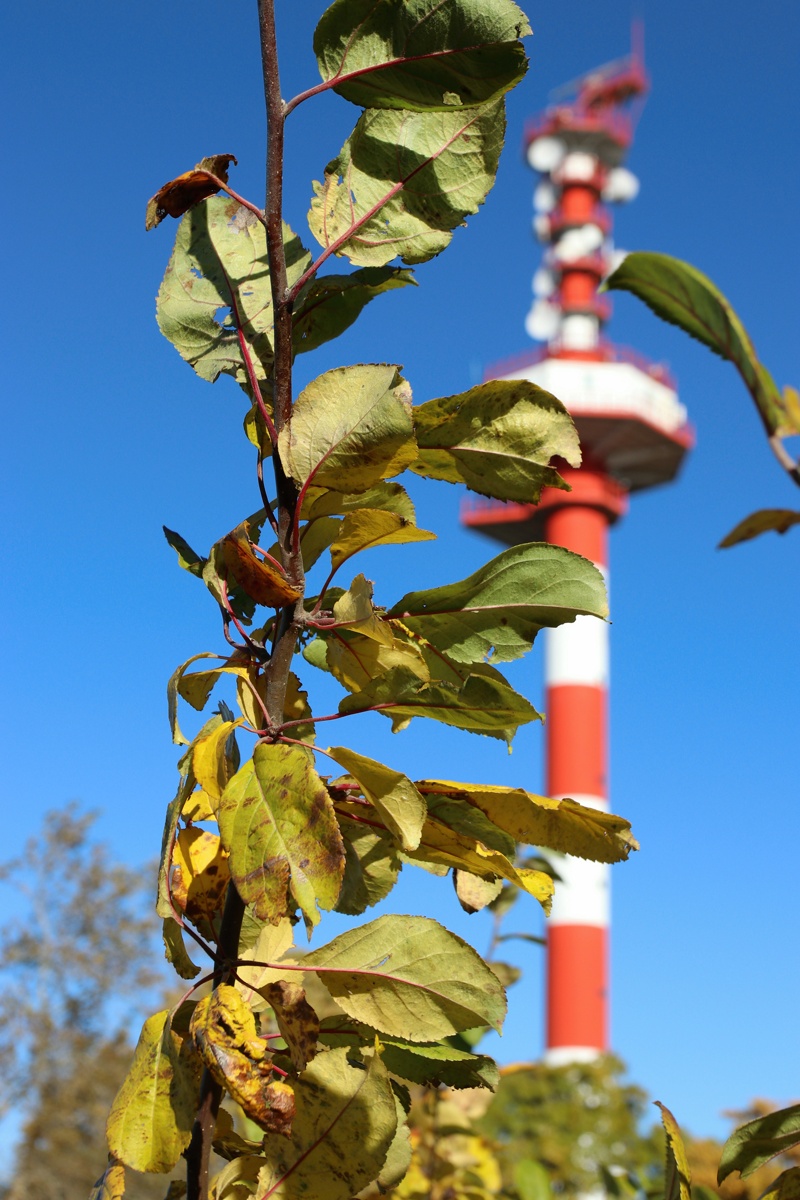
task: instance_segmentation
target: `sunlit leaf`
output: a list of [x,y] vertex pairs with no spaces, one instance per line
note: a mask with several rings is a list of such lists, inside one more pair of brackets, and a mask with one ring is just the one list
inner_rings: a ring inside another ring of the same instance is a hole
[[300,296],[294,308],[292,331],[294,352],[298,353],[312,350],[337,337],[355,321],[365,306],[374,298],[382,293],[415,283],[412,271],[400,268],[363,268],[348,275],[330,275],[316,278]]
[[505,1013],[505,998],[498,980],[471,947],[430,918],[387,915],[344,934],[300,960],[305,970],[314,970],[337,1003],[348,1015],[380,1032],[414,1042],[432,1041],[472,1027],[487,1025],[499,1030]]
[[425,801],[407,776],[345,747],[330,747],[328,753],[356,780],[390,832],[396,836],[403,849],[408,851],[415,850],[419,844],[427,809]]
[[528,380],[492,380],[460,394],[430,401],[414,408],[414,422],[420,458],[409,468],[417,474],[454,483],[463,483],[473,491],[499,500],[538,503],[542,487],[567,487],[550,461],[555,455],[578,467],[581,457],[577,433],[568,412],[560,401]]
[[745,1178],[778,1154],[783,1153],[800,1144],[800,1103],[748,1122],[734,1131],[723,1147],[718,1174],[718,1182],[722,1183],[732,1172],[737,1171]]
[[265,1139],[263,1152],[266,1162],[259,1173],[257,1195],[288,1200],[348,1200],[379,1174],[395,1134],[397,1121],[394,1098],[386,1070],[377,1054],[373,1055],[366,1071],[350,1063],[345,1049],[319,1054],[294,1084],[296,1111],[291,1137],[283,1139],[268,1135]]
[[692,1200],[691,1173],[680,1129],[672,1113],[661,1102],[655,1102],[660,1110],[666,1137],[666,1155],[664,1200]]
[[314,47],[323,81],[332,81],[338,94],[364,107],[433,108],[478,104],[495,98],[516,85],[525,73],[527,61],[519,39],[532,31],[523,13],[511,0],[498,0],[490,6],[471,0],[408,0],[400,7],[388,0],[338,0],[325,11],[315,32]]
[[148,231],[158,225],[166,216],[179,217],[196,204],[220,191],[217,179],[227,184],[229,164],[239,165],[233,154],[219,154],[202,159],[194,168],[163,185],[147,204],[145,227]]
[[[433,1086],[441,1084],[456,1088],[485,1088],[494,1089],[499,1081],[499,1072],[493,1060],[489,1056],[473,1054],[455,1047],[446,1042],[419,1043],[381,1035],[381,1055],[388,1070],[394,1075],[408,1082]],[[368,1044],[373,1036],[369,1027],[338,1017],[331,1017],[321,1023],[320,1039],[325,1045],[354,1047]]]
[[457,897],[462,908],[470,914],[480,911],[498,898],[503,887],[503,881],[502,877],[488,878],[474,874],[467,870],[455,868],[453,872],[453,881]]
[[213,1076],[231,1095],[249,1117],[265,1130],[284,1135],[290,1134],[294,1113],[294,1099],[292,1089],[275,1077],[268,1051],[269,1043],[257,1035],[254,1017],[237,990],[229,985],[219,985],[210,995],[199,1001],[191,1019],[191,1033],[203,1062]]
[[234,750],[233,731],[242,724],[241,718],[234,721],[223,721],[207,734],[198,737],[194,744],[193,761],[193,770],[197,782],[216,809],[224,789],[239,767],[238,751]]
[[[178,695],[182,679],[186,671],[194,662],[209,658],[224,661],[221,656],[211,652],[203,652],[193,656],[178,667],[170,677],[167,687],[168,713],[173,743],[180,745],[189,745],[189,740],[182,734],[178,721]],[[208,697],[218,676],[216,670],[209,679],[209,673],[203,672],[203,686],[200,697],[193,692],[189,692],[193,697],[192,703],[193,707],[202,708]]]
[[329,548],[336,539],[341,528],[342,522],[340,518],[330,517],[321,517],[314,520],[302,527],[300,538],[300,545],[304,570],[308,572],[318,560],[324,551]]
[[770,373],[758,359],[748,334],[729,302],[708,277],[691,265],[668,255],[648,252],[636,252],[628,255],[604,284],[608,289],[629,291],[640,298],[662,319],[678,326],[736,367],[770,432],[788,432],[785,402]]
[[235,887],[246,904],[252,904],[257,917],[276,924],[300,906],[308,926],[319,921],[317,905],[330,910],[337,901],[344,865],[344,849],[328,792],[302,748],[277,744],[258,744],[253,755],[230,782],[221,799],[218,817],[223,844],[230,855],[230,868]]
[[[278,962],[294,943],[294,928],[289,918],[284,918],[276,925],[267,923],[260,930],[251,948],[245,949],[240,948],[240,964],[238,968],[236,985],[240,990],[245,1001],[253,1011],[263,1010],[267,1003],[259,993],[259,989],[273,982],[298,982],[297,971],[283,971],[262,966],[266,962]],[[255,962],[260,965],[248,965]]]
[[138,1171],[166,1173],[173,1169],[189,1142],[199,1096],[200,1062],[188,1046],[169,1026],[169,1012],[163,1011],[149,1018],[144,1024],[128,1075],[117,1095],[108,1118],[107,1134],[110,1153],[122,1163]]
[[506,129],[503,100],[476,108],[451,108],[436,113],[367,109],[337,157],[327,165],[323,183],[316,182],[308,220],[312,234],[324,248],[345,256],[356,266],[383,266],[397,256],[408,265],[425,261],[440,253],[450,242],[453,230],[480,207],[493,184]]
[[608,615],[605,587],[601,573],[591,562],[558,546],[531,542],[508,549],[462,581],[441,587],[406,594],[388,613],[458,662],[478,662],[490,655],[494,662],[510,661],[526,653],[541,628],[557,626],[581,614]]
[[347,366],[326,372],[307,386],[297,399],[291,421],[280,433],[279,452],[285,470],[303,488],[311,484],[349,492],[363,491],[405,469],[416,458],[416,447],[413,437],[410,388],[391,364]]
[[196,553],[180,535],[165,526],[161,526],[168,544],[177,552],[179,565],[185,570],[199,578],[202,578],[202,570],[207,560]]
[[758,1200],[800,1200],[800,1167],[794,1166],[780,1173],[777,1177],[760,1196]]
[[310,520],[329,515],[342,515],[361,508],[378,509],[390,512],[394,512],[412,522],[415,520],[415,508],[405,489],[396,482],[380,481],[362,493],[349,494],[332,488],[313,486],[305,488],[301,510],[301,518]]
[[89,1196],[89,1200],[122,1200],[125,1190],[125,1172],[122,1164],[111,1160],[102,1176],[96,1182]]
[[413,717],[423,717],[433,719],[456,728],[505,740],[509,745],[520,726],[541,717],[530,703],[506,683],[471,673],[461,687],[441,681],[426,683],[407,667],[397,666],[369,682],[361,691],[346,697],[340,703],[338,711],[344,715],[376,710],[391,719],[394,732],[405,728]]
[[795,525],[800,524],[800,512],[784,509],[767,509],[758,511],[750,515],[738,524],[734,528],[719,544],[719,548],[727,548],[734,545],[754,538],[766,532],[773,531],[782,535]]
[[435,539],[436,534],[421,529],[398,514],[377,510],[365,509],[347,514],[342,521],[341,528],[331,546],[331,558],[333,567],[338,569],[347,559],[364,550],[383,545],[420,542]]
[[[236,328],[239,322],[257,377],[264,379],[271,371],[273,315],[265,230],[255,215],[230,198],[213,196],[185,214],[178,229],[175,246],[158,295],[157,318],[161,331],[202,378],[212,382],[222,373],[231,375],[244,385],[249,380]],[[289,284],[297,282],[312,260],[288,226],[283,226]]]
[[422,780],[416,784],[421,793],[430,799],[435,796],[450,797],[478,808],[494,824],[505,831],[516,841],[531,845],[540,845],[578,857],[609,863],[624,860],[638,845],[630,832],[630,823],[625,819],[579,803],[568,798],[559,800],[533,794],[518,788],[437,780]]
[[219,836],[196,827],[179,830],[173,856],[173,873],[171,881],[172,897],[176,907],[194,923],[204,920],[211,921],[221,913],[230,876],[226,854],[223,850]]

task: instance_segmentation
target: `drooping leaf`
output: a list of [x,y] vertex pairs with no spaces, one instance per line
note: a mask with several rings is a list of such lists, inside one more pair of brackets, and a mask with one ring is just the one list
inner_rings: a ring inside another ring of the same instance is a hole
[[200,973],[200,969],[190,958],[185,945],[181,928],[173,917],[166,917],[162,925],[162,935],[165,948],[165,957],[173,966],[180,978],[185,979],[193,979]]
[[397,881],[401,863],[393,841],[386,832],[349,818],[348,813],[340,816],[340,827],[344,841],[346,858],[342,889],[336,905],[336,911],[348,915],[358,915],[387,896]]
[[161,526],[168,544],[177,552],[179,565],[185,570],[201,579],[203,568],[207,560],[199,555],[192,549],[181,535],[169,529],[165,526]]
[[389,623],[383,621],[373,602],[373,583],[360,573],[353,580],[349,588],[333,604],[333,617],[337,629],[345,626],[363,636],[379,642],[386,646],[391,646],[395,639],[395,631]]
[[260,605],[278,608],[297,602],[300,594],[287,578],[284,572],[272,563],[256,554],[242,525],[224,537],[219,544],[227,570],[247,596]]
[[387,915],[342,935],[300,960],[304,969],[315,971],[339,1006],[352,1018],[382,1033],[414,1042],[432,1041],[472,1027],[488,1025],[499,1030],[505,1013],[505,996],[495,976],[471,947],[430,918]]
[[416,787],[430,800],[435,796],[449,797],[466,803],[481,811],[494,824],[505,831],[516,841],[531,845],[540,845],[578,857],[610,863],[624,860],[638,845],[630,832],[630,823],[625,819],[579,803],[568,798],[557,800],[533,794],[518,788],[437,780],[417,781]]
[[195,778],[214,807],[215,813],[225,787],[239,768],[239,755],[235,745],[234,730],[243,723],[240,718],[234,721],[223,721],[208,733],[198,737],[195,742],[192,761]]
[[322,78],[332,83],[337,93],[364,107],[431,109],[480,104],[495,98],[516,85],[525,73],[527,62],[519,38],[532,32],[524,14],[511,0],[502,0],[489,6],[469,0],[409,0],[400,7],[388,0],[337,0],[324,12],[314,36],[314,48]]
[[370,108],[364,113],[336,159],[327,165],[323,183],[316,183],[308,217],[311,232],[323,248],[345,256],[356,266],[383,266],[397,256],[408,265],[426,261],[444,250],[452,238],[452,231],[479,208],[493,184],[505,130],[504,104],[502,100],[474,108],[451,108],[437,112],[413,112]]
[[168,1011],[152,1015],[144,1024],[129,1072],[112,1106],[107,1123],[107,1134],[110,1153],[122,1163],[138,1171],[166,1173],[172,1170],[189,1142],[199,1096],[200,1063],[188,1044],[170,1028]]
[[402,485],[394,482],[380,481],[362,493],[349,494],[332,488],[312,486],[305,489],[301,510],[301,518],[311,520],[330,515],[342,515],[361,508],[378,509],[383,511],[394,512],[412,522],[415,522],[415,511],[413,503]]
[[471,673],[461,687],[441,681],[426,683],[405,666],[398,666],[375,678],[360,691],[343,699],[338,708],[343,715],[376,710],[391,719],[394,732],[404,729],[413,717],[431,718],[456,728],[497,738],[510,744],[519,727],[541,717],[527,700],[507,684]]
[[769,432],[796,432],[788,421],[785,401],[769,372],[758,359],[748,334],[736,313],[726,298],[704,274],[689,264],[667,255],[648,252],[628,254],[604,285],[609,289],[629,291],[640,298],[662,319],[679,327],[735,366],[749,391]]
[[125,1190],[125,1174],[123,1165],[111,1159],[101,1177],[95,1182],[88,1200],[122,1200]]
[[406,856],[413,861],[417,856],[423,860],[456,868],[483,877],[501,878],[513,883],[537,899],[549,913],[554,887],[552,878],[543,872],[517,867],[505,855],[433,816],[429,816],[424,825],[418,849],[412,852],[406,851]]
[[[180,782],[175,796],[167,807],[163,828],[157,887],[156,910],[158,916],[165,919],[174,915],[170,899],[169,877],[172,860],[172,852],[178,826],[183,810],[196,785],[196,781],[191,767],[192,749],[191,744],[182,761]],[[201,734],[216,727],[221,721],[220,715],[216,715],[201,729]]]
[[560,625],[582,614],[607,615],[606,593],[602,575],[591,562],[558,546],[532,542],[506,550],[463,581],[437,588],[406,594],[386,615],[399,620],[457,662],[479,662],[490,655],[495,662],[511,661],[526,653],[541,628]]
[[758,511],[750,515],[738,524],[734,528],[719,544],[719,548],[726,548],[754,538],[766,532],[773,531],[782,535],[795,525],[800,524],[800,512],[784,509],[767,509]]
[[284,1139],[269,1135],[265,1138],[263,1154],[266,1161],[259,1172],[257,1195],[273,1197],[279,1200],[348,1200],[377,1176],[383,1165],[395,1134],[397,1119],[394,1098],[386,1070],[377,1054],[373,1055],[366,1071],[350,1063],[345,1049],[319,1054],[294,1084],[296,1111],[291,1137]]
[[192,206],[220,191],[217,180],[227,183],[229,164],[239,165],[233,154],[219,154],[202,159],[194,168],[163,185],[147,204],[145,227],[148,231],[156,226],[167,216],[180,217]]
[[309,1003],[304,990],[298,982],[275,981],[262,984],[260,991],[272,1008],[280,1031],[287,1045],[292,1064],[297,1071],[302,1071],[315,1056],[319,1030],[319,1020],[316,1013]]
[[410,1132],[407,1122],[407,1109],[398,1093],[399,1088],[393,1088],[397,1123],[395,1135],[389,1147],[384,1164],[374,1183],[381,1195],[394,1189],[403,1179],[411,1163],[412,1151]]
[[718,1174],[718,1182],[722,1183],[732,1172],[739,1171],[742,1177],[747,1177],[774,1157],[800,1144],[800,1103],[748,1122],[734,1131],[723,1147]]
[[402,848],[407,851],[415,850],[419,844],[427,809],[425,801],[407,776],[344,747],[329,747],[328,754],[348,772],[360,785],[366,798],[370,801],[390,832],[396,836]]
[[306,387],[297,399],[291,421],[279,435],[279,453],[285,470],[304,490],[309,484],[350,492],[364,491],[381,481],[401,472],[417,457],[411,418],[411,395],[409,387],[393,365],[377,364],[340,368],[324,373]]
[[292,331],[294,353],[312,350],[337,337],[353,324],[365,306],[374,298],[382,293],[416,283],[412,272],[406,269],[381,267],[361,269],[348,275],[330,275],[316,278],[299,297],[294,309]]
[[[221,656],[211,652],[201,652],[187,660],[174,671],[168,682],[167,689],[168,713],[173,743],[180,745],[189,745],[189,741],[183,734],[178,723],[178,697],[180,685],[183,677],[188,668],[195,662],[204,659],[211,658],[224,661]],[[213,678],[209,679],[204,672],[202,695],[191,700],[193,707],[202,707],[209,695],[217,676],[215,671]],[[195,697],[194,691],[189,694]]]
[[330,632],[321,630],[317,639],[305,648],[303,654],[307,661],[320,669],[327,670],[350,692],[359,692],[394,668],[413,673],[418,680],[426,683],[430,681],[430,672],[418,647],[397,639],[390,639],[388,644],[363,634],[358,630],[341,628]]
[[223,844],[230,857],[230,872],[235,885],[245,904],[252,904],[257,917],[276,924],[299,906],[308,926],[319,922],[318,904],[328,910],[336,904],[344,867],[344,851],[330,796],[302,748],[277,744],[258,744],[252,757],[229,783],[220,802],[218,817]]
[[173,901],[177,909],[184,914],[195,924],[203,920],[212,921],[221,913],[230,876],[226,854],[223,850],[219,836],[196,827],[179,830],[173,856],[173,871],[171,886]]
[[362,551],[382,545],[411,543],[436,539],[436,534],[418,528],[402,516],[379,510],[363,509],[346,515],[342,521],[340,529],[330,548],[332,565],[336,570],[349,558]]
[[[271,371],[273,315],[264,227],[252,213],[230,198],[213,196],[185,214],[177,231],[175,246],[158,295],[157,318],[161,331],[201,378],[214,382],[222,372],[233,376],[242,385],[249,381],[236,329],[240,325],[257,377],[263,379]],[[298,281],[311,262],[311,257],[287,225],[283,228],[289,286]]]
[[542,487],[567,487],[550,461],[555,455],[578,467],[581,458],[577,432],[563,403],[528,380],[492,380],[460,394],[430,401],[414,408],[415,433],[420,452],[418,460],[409,469],[420,475],[453,483],[463,483],[473,491],[499,500],[538,503]]
[[453,871],[453,883],[459,903],[464,910],[470,914],[480,911],[497,899],[504,885],[502,877],[494,878],[487,878],[456,867]]
[[220,985],[209,995],[198,1002],[191,1020],[191,1033],[203,1062],[217,1082],[226,1089],[249,1117],[265,1130],[286,1136],[290,1133],[294,1114],[294,1099],[292,1089],[275,1077],[268,1051],[269,1043],[257,1035],[254,1017],[237,990],[229,985]]
[[659,1102],[655,1102],[661,1111],[662,1122],[666,1136],[666,1155],[664,1200],[692,1200],[691,1173],[683,1141],[678,1124],[670,1110]]

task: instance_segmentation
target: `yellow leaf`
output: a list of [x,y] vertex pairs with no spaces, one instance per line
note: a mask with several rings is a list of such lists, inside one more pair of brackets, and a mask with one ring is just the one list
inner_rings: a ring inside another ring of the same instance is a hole
[[254,1016],[234,987],[221,985],[198,1003],[192,1016],[190,1030],[203,1062],[217,1081],[226,1088],[248,1116],[264,1130],[288,1136],[295,1110],[292,1088],[275,1079],[268,1053],[269,1042],[257,1035]]
[[340,531],[330,548],[332,565],[336,570],[349,558],[362,551],[382,545],[418,542],[435,539],[435,533],[417,528],[415,524],[399,514],[380,510],[363,509],[348,513],[343,519]]
[[181,813],[183,819],[190,822],[198,822],[216,820],[216,802],[212,803],[211,799],[205,791],[198,789],[191,794],[184,803]]
[[227,855],[222,847],[219,836],[192,826],[179,832],[173,855],[173,874],[171,882],[171,890],[174,903],[193,923],[203,919],[212,920],[222,909],[230,876]]
[[656,1100],[656,1104],[660,1110],[667,1141],[664,1200],[692,1200],[691,1191],[691,1173],[683,1141],[678,1124],[670,1110]]
[[294,603],[299,599],[300,593],[289,582],[282,570],[268,561],[257,556],[247,535],[244,525],[240,525],[219,542],[226,566],[244,592],[259,605],[278,608]]
[[337,680],[351,692],[359,692],[374,679],[395,667],[404,667],[411,671],[423,682],[430,681],[430,672],[418,647],[394,636],[396,622],[388,622],[388,626],[393,634],[391,643],[387,645],[349,629],[336,630],[334,635],[326,636],[328,668]]
[[267,924],[260,931],[257,939],[252,948],[243,952],[237,972],[237,985],[247,1005],[255,1012],[267,1007],[258,990],[271,983],[285,980],[291,982],[298,974],[293,971],[266,968],[261,966],[249,966],[248,962],[278,962],[294,943],[294,926],[288,918],[284,918],[277,924]]
[[234,721],[224,721],[207,735],[198,739],[195,744],[192,762],[194,774],[197,781],[207,794],[211,802],[216,806],[221,798],[222,793],[235,772],[233,764],[226,753],[226,747],[231,734],[242,722],[241,718]]
[[292,1064],[298,1072],[304,1070],[315,1054],[320,1025],[318,1016],[307,1000],[304,988],[297,982],[278,981],[264,984],[260,990],[272,1008],[280,1031],[287,1045]]
[[124,1166],[112,1159],[101,1177],[97,1180],[89,1196],[89,1200],[121,1200],[125,1191],[125,1181]]
[[416,781],[422,795],[439,795],[466,802],[483,812],[491,822],[519,842],[546,847],[591,860],[610,863],[626,859],[631,849],[638,849],[638,844],[630,832],[630,823],[623,818],[578,803],[570,799],[557,800],[527,792],[523,789],[439,780]]
[[337,625],[348,625],[351,629],[391,647],[394,636],[390,624],[380,619],[373,604],[373,584],[362,574],[358,574],[350,585],[350,589],[343,594],[334,605],[333,614]]

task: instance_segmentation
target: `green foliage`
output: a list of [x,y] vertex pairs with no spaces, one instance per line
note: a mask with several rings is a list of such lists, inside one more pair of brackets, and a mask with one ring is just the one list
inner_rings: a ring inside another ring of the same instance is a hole
[[557,1194],[576,1197],[609,1183],[603,1172],[608,1172],[612,1181],[618,1168],[636,1176],[649,1192],[653,1190],[663,1161],[662,1139],[652,1134],[643,1136],[638,1129],[647,1109],[644,1091],[622,1080],[623,1064],[611,1056],[589,1063],[558,1067],[536,1064],[504,1069],[496,1095],[477,1127],[492,1140],[502,1167],[505,1186],[525,1200],[530,1187],[538,1200],[535,1185],[542,1182],[537,1173],[529,1171],[527,1164],[537,1163],[544,1167]]
[[[511,0],[336,0],[319,22],[314,44],[323,80],[285,104],[279,94],[272,0],[259,0],[268,125],[266,210],[234,194],[227,183],[231,155],[216,155],[163,186],[148,205],[148,228],[167,215],[182,217],[158,302],[159,327],[202,380],[230,375],[246,396],[245,434],[254,449],[259,508],[201,554],[165,529],[180,566],[204,582],[222,621],[223,653],[195,655],[175,671],[167,686],[170,727],[181,752],[178,788],[165,816],[157,895],[167,957],[190,987],[180,1008],[150,1016],[108,1122],[111,1164],[95,1190],[110,1200],[122,1183],[117,1166],[164,1173],[185,1157],[188,1200],[244,1200],[248,1196],[346,1200],[366,1187],[401,1187],[410,1158],[406,1082],[490,1089],[498,1078],[492,1061],[468,1049],[481,1030],[502,1028],[510,969],[484,963],[471,947],[428,917],[382,916],[306,953],[293,944],[301,918],[309,939],[325,910],[357,915],[390,893],[402,866],[455,873],[456,891],[468,912],[494,901],[505,885],[549,905],[554,883],[548,871],[516,862],[516,842],[531,841],[606,861],[618,861],[635,845],[626,820],[521,791],[452,781],[419,781],[344,744],[325,750],[315,742],[316,723],[374,712],[387,716],[398,733],[416,716],[509,742],[520,726],[541,716],[494,666],[526,653],[540,628],[607,612],[602,576],[592,564],[555,546],[531,545],[508,550],[457,584],[411,591],[387,611],[362,573],[345,590],[332,584],[338,570],[364,550],[429,540],[398,477],[405,471],[533,504],[544,486],[563,486],[551,460],[580,461],[575,430],[559,400],[528,384],[488,385],[415,407],[410,384],[390,362],[364,363],[327,369],[293,398],[292,359],[340,334],[371,300],[415,280],[392,260],[421,263],[442,251],[493,185],[505,127],[504,94],[524,74],[526,18]],[[315,190],[308,222],[323,251],[314,259],[283,219],[280,183],[285,122],[297,105],[330,88],[365,110]],[[441,1177],[481,1197],[500,1180],[482,1139],[464,1131],[451,1104],[433,1120],[456,1156],[443,1153]],[[318,714],[293,669],[298,653],[336,678],[346,692],[336,713]],[[193,736],[180,728],[179,707],[203,713],[224,676],[235,680],[237,713],[220,703]],[[334,253],[360,269],[348,274],[319,274]],[[320,756],[344,772],[334,779],[321,773]],[[212,1150],[226,1162],[215,1172]]]
[[[747,331],[727,299],[704,274],[691,265],[663,254],[638,252],[628,255],[606,282],[606,288],[628,291],[639,297],[662,319],[676,325],[734,365],[753,399],[771,446],[779,462],[796,484],[800,485],[800,465],[793,460],[784,444],[784,438],[800,434],[800,397],[796,389],[786,386],[782,394],[769,371],[759,360]],[[761,510],[744,519],[720,543],[720,548],[725,548],[772,530],[782,533],[800,521],[800,513],[789,510]]]

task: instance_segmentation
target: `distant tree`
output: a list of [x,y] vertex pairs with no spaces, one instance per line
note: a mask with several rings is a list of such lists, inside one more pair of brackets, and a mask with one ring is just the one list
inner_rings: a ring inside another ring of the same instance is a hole
[[625,1066],[614,1056],[605,1056],[593,1062],[554,1068],[538,1062],[503,1069],[498,1091],[477,1128],[494,1142],[507,1190],[515,1191],[519,1164],[538,1161],[547,1171],[554,1194],[570,1197],[584,1195],[608,1183],[618,1168],[636,1177],[647,1191],[661,1177],[663,1166],[663,1136],[658,1129],[642,1135],[639,1127],[647,1111],[647,1094],[640,1088],[621,1079]]
[[[152,970],[154,921],[149,914],[153,872],[133,869],[111,860],[107,848],[91,837],[94,814],[80,813],[75,805],[46,814],[42,830],[30,839],[20,857],[0,867],[0,882],[16,894],[16,912],[0,935],[0,1069],[5,1084],[0,1095],[0,1114],[15,1106],[24,1116],[15,1155],[14,1180],[1,1194],[11,1200],[85,1200],[105,1158],[105,1122],[108,1109],[126,1073],[132,1049],[127,1031],[165,985],[163,977]],[[164,1180],[128,1177],[128,1200],[144,1200],[165,1194]]]

